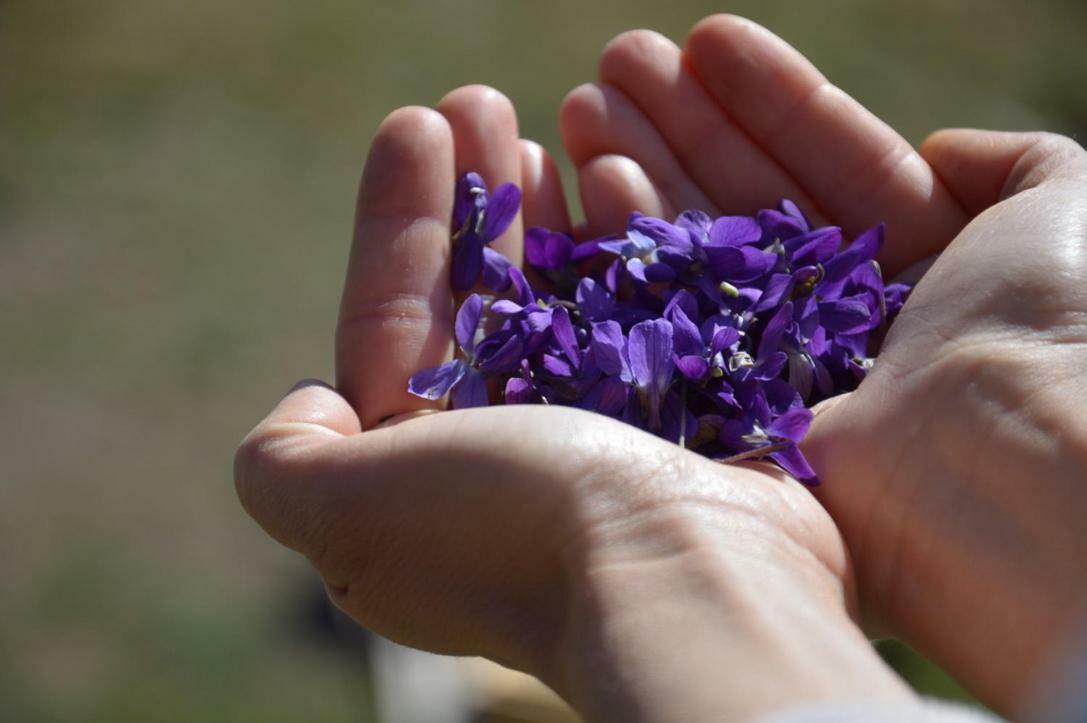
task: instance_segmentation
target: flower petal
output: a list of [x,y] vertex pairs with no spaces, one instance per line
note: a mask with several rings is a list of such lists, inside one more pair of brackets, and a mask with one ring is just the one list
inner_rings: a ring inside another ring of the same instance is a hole
[[867,329],[872,317],[872,313],[865,299],[860,296],[854,296],[818,304],[819,323],[830,332],[844,334],[855,333]]
[[583,260],[597,255],[600,251],[600,239],[591,239],[577,244],[574,249],[571,255],[570,262],[576,264]]
[[625,381],[631,381],[632,377],[627,359],[626,349],[627,345],[619,323],[613,320],[594,323],[590,345],[596,364],[601,371],[608,375],[618,376]]
[[509,372],[516,368],[521,358],[524,344],[522,339],[512,331],[506,332],[500,331],[487,337],[477,348],[477,354],[480,369],[489,374],[500,374]]
[[792,301],[786,301],[775,313],[767,323],[761,338],[756,355],[757,358],[764,358],[781,349],[784,343],[786,333],[793,321],[794,313]]
[[561,377],[570,377],[574,375],[574,370],[570,364],[565,360],[553,355],[544,353],[542,356],[542,366],[550,374]]
[[573,240],[565,234],[550,231],[542,228],[535,227],[526,231],[524,241],[525,258],[529,263],[538,268],[548,270],[555,270],[563,268],[569,264],[575,248]]
[[765,209],[756,214],[763,233],[762,237],[768,243],[777,240],[784,241],[804,233],[808,230],[808,224],[790,214],[771,209]]
[[671,324],[662,318],[639,322],[633,326],[628,337],[628,357],[635,382],[641,388],[662,393],[669,384],[674,367],[672,358],[673,350],[673,329]]
[[788,354],[779,351],[771,354],[764,358],[759,360],[753,367],[748,368],[747,378],[765,382],[775,379],[780,375],[788,360]]
[[807,408],[799,407],[791,409],[773,420],[766,430],[767,435],[772,438],[785,439],[798,443],[805,437],[813,419],[813,413]]
[[427,369],[417,373],[410,378],[408,390],[413,395],[432,400],[440,399],[463,378],[468,369],[467,364],[461,360],[453,360],[436,367]]
[[804,408],[804,402],[793,386],[780,378],[763,383],[764,396],[773,414],[782,415],[794,408]]
[[788,382],[805,401],[811,397],[814,381],[814,360],[807,354],[802,352],[789,354],[788,359]]
[[856,255],[858,264],[874,259],[882,247],[884,242],[885,230],[885,225],[881,223],[864,232],[855,238],[848,251]]
[[784,449],[767,455],[786,471],[800,482],[808,486],[819,486],[819,481],[816,474],[804,456],[799,447],[795,445],[790,445]]
[[638,257],[627,259],[626,268],[632,277],[644,283],[648,283],[645,272],[646,268],[646,264]]
[[674,351],[681,355],[703,355],[705,348],[700,330],[687,315],[680,304],[670,305],[666,318],[671,322],[673,329]]
[[584,319],[591,321],[601,320],[609,316],[614,308],[614,301],[605,287],[590,278],[586,277],[579,282],[575,295],[575,299]]
[[[644,271],[644,279],[648,282],[655,283],[672,281],[677,275],[676,270],[669,264],[657,262],[645,266]],[[632,261],[628,263],[634,263],[634,259]]]
[[626,244],[623,249],[623,254],[626,258],[647,256],[658,248],[657,240],[645,234],[636,228],[628,227],[626,239]]
[[741,246],[759,241],[763,234],[759,224],[755,219],[747,216],[721,216],[714,221],[709,233],[709,245],[716,246]]
[[696,355],[678,356],[673,357],[675,365],[682,375],[694,382],[701,382],[707,375],[709,371],[709,363],[701,356]]
[[451,401],[454,409],[461,409],[488,406],[489,402],[486,385],[483,375],[477,371],[469,369],[461,381],[453,390]]
[[683,212],[676,218],[675,225],[680,228],[687,230],[691,235],[692,240],[695,240],[696,244],[704,243],[709,238],[709,234],[713,224],[713,219],[705,213],[699,210],[688,210]]
[[693,252],[694,248],[690,233],[685,229],[673,225],[662,219],[646,216],[641,216],[630,221],[628,227],[628,237],[632,230],[638,232],[642,235],[651,239],[655,242],[655,246],[671,246],[682,252]]
[[503,299],[493,302],[490,308],[493,313],[505,316],[512,316],[521,313],[525,308],[512,300]]
[[602,377],[595,387],[595,402],[594,407],[596,411],[611,416],[616,416],[620,414],[626,404],[629,387],[616,377],[612,376]]
[[515,218],[520,207],[521,199],[521,191],[517,186],[511,183],[505,183],[498,187],[490,197],[484,215],[483,240],[489,243],[505,232]]
[[529,307],[535,305],[536,301],[535,294],[521,270],[516,267],[511,267],[508,273],[516,294],[518,302],[522,307]]
[[780,210],[786,215],[791,217],[797,221],[802,227],[805,232],[810,228],[810,223],[807,218],[796,204],[792,201],[784,198],[779,205]]
[[580,366],[580,353],[574,329],[571,323],[568,311],[562,306],[556,306],[552,316],[552,331],[559,346],[567,358],[576,369]]
[[468,357],[472,357],[475,349],[475,336],[482,316],[483,300],[478,294],[472,294],[465,299],[457,313],[455,321],[455,336],[460,347]]
[[768,278],[763,292],[753,309],[756,314],[775,307],[792,291],[794,284],[793,275],[774,273]]
[[522,377],[515,376],[508,379],[505,387],[503,399],[505,404],[529,404],[535,401],[536,394],[531,383]]
[[468,172],[458,179],[455,190],[453,220],[454,231],[461,229],[472,214],[486,207],[487,201],[486,186],[481,176],[475,172]]
[[835,227],[824,227],[795,238],[786,245],[786,249],[792,252],[792,263],[793,267],[821,264],[828,262],[838,250],[842,241],[841,229]]
[[714,330],[709,345],[709,349],[712,354],[718,354],[731,347],[740,340],[740,335],[739,330],[734,327],[728,326],[717,326]]
[[479,278],[483,262],[483,240],[473,231],[469,231],[458,239],[454,252],[452,264],[452,284],[455,290],[466,290],[471,288]]
[[504,291],[510,287],[511,283],[509,276],[509,271],[513,264],[504,255],[486,245],[483,249],[483,284],[493,290],[499,292]]
[[709,267],[720,278],[729,282],[740,283],[750,282],[771,271],[777,263],[778,258],[777,254],[762,251],[750,246],[728,246],[714,247],[706,246],[706,251]]

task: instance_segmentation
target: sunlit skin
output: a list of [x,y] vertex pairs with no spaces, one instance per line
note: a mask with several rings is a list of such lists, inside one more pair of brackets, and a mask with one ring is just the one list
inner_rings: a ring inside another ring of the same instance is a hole
[[[484,655],[543,678],[592,720],[665,720],[685,710],[687,721],[725,715],[739,720],[789,705],[863,695],[891,698],[910,695],[879,660],[853,622],[855,595],[848,555],[829,516],[800,484],[775,471],[725,467],[607,417],[570,409],[524,406],[432,413],[443,406],[407,394],[410,374],[452,358],[453,300],[449,277],[450,216],[455,177],[467,168],[483,169],[488,184],[516,181],[525,189],[524,213],[527,224],[569,228],[554,164],[537,146],[518,140],[514,112],[505,97],[484,87],[455,90],[434,110],[407,107],[391,114],[376,134],[361,185],[357,225],[338,331],[336,389],[310,382],[291,392],[243,443],[237,458],[238,489],[246,508],[274,537],[312,559],[337,604],[366,626],[401,642],[440,652]],[[498,244],[510,258],[518,257],[523,225],[519,218]],[[726,687],[714,671],[734,670]]]
[[[436,108],[398,109],[378,129],[364,173],[337,337],[335,388],[311,382],[294,389],[243,442],[236,461],[238,491],[248,511],[278,540],[310,557],[338,604],[365,626],[407,644],[441,652],[485,655],[539,676],[593,721],[746,720],[777,709],[858,697],[908,700],[911,694],[878,659],[855,623],[858,613],[917,644],[1004,711],[1019,705],[1033,681],[1009,678],[1005,656],[1039,664],[1054,646],[1038,629],[1081,592],[1056,579],[1060,571],[1082,581],[1087,541],[1067,519],[1083,507],[1084,422],[1074,414],[1084,398],[1082,374],[1084,287],[1084,160],[1072,143],[1049,139],[1027,151],[1031,138],[959,132],[938,135],[918,153],[766,31],[736,18],[714,17],[695,26],[682,51],[659,36],[639,31],[610,43],[601,62],[601,86],[581,87],[566,100],[561,115],[564,139],[577,166],[589,230],[621,229],[632,208],[664,216],[686,207],[745,214],[787,196],[853,235],[881,220],[889,225],[884,267],[893,274],[952,244],[909,301],[875,372],[854,396],[819,415],[808,449],[825,484],[819,498],[768,467],[724,467],[600,415],[557,408],[511,407],[436,413],[443,405],[407,394],[408,377],[452,358],[454,297],[448,280],[454,179],[476,169],[491,187],[513,181],[524,189],[523,213],[493,246],[518,263],[524,227],[571,228],[555,166],[539,146],[520,139],[512,106],[491,88],[470,87],[451,92]],[[1019,195],[965,224],[997,199],[1008,178]]]
[[816,493],[839,525],[856,563],[863,614],[877,631],[903,637],[951,671],[985,701],[1010,714],[1027,706],[1081,624],[1087,596],[1087,535],[1079,517],[1087,506],[1087,385],[1084,377],[1087,310],[1087,159],[1081,146],[1057,135],[951,130],[933,134],[918,151],[825,80],[801,55],[764,29],[739,17],[717,16],[698,23],[681,49],[656,33],[636,30],[609,43],[600,61],[600,82],[571,92],[562,109],[563,135],[579,170],[590,228],[603,228],[634,207],[673,209],[696,203],[743,211],[787,191],[808,200],[848,231],[880,219],[887,222],[888,242],[881,259],[888,277],[947,247],[917,289],[885,344],[875,371],[853,395],[824,405],[805,446],[825,484]]

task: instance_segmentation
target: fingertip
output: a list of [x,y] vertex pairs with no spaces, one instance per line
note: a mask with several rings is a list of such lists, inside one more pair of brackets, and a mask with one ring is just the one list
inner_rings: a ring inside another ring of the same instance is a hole
[[541,172],[544,166],[549,164],[553,165],[550,155],[542,145],[535,141],[529,139],[521,138],[519,144],[523,171],[526,169],[531,169],[538,173]]
[[[499,142],[504,139],[516,139],[518,135],[518,123],[515,109],[509,98],[497,89],[483,85],[470,85],[458,88],[446,94],[438,104],[437,111],[445,118],[452,129],[458,148],[458,172],[473,170],[480,172],[488,183],[496,185],[511,179],[501,177],[505,168],[467,168],[461,166],[462,159],[466,164],[487,159],[488,141]],[[492,154],[498,159],[499,154]]]
[[526,227],[539,226],[558,231],[570,231],[570,221],[558,167],[551,155],[539,144],[531,140],[521,139],[520,144],[524,220]]
[[234,456],[234,479],[236,492],[243,507],[266,531],[286,546],[309,555],[322,547],[319,538],[327,528],[335,503],[327,497],[330,470],[339,456],[337,444],[346,436],[360,431],[359,421],[348,402],[325,382],[307,379],[295,385],[264,420],[242,440]]
[[376,165],[375,171],[385,172],[390,162],[398,163],[406,159],[423,159],[451,151],[453,136],[451,127],[443,115],[432,109],[419,106],[409,106],[396,109],[386,116],[379,126],[371,143],[367,164],[367,170]]
[[685,39],[684,48],[693,50],[719,47],[723,44],[731,43],[737,35],[761,31],[766,29],[747,18],[727,13],[720,13],[707,16],[694,24]]
[[728,96],[726,89],[731,88],[730,77],[740,82],[738,87],[745,87],[743,81],[756,75],[782,85],[779,91],[767,87],[766,92],[773,94],[780,92],[791,94],[801,93],[825,83],[826,79],[810,61],[783,39],[758,23],[738,15],[720,14],[704,18],[693,27],[684,41],[683,51],[698,74],[704,78],[711,77],[718,96]]
[[921,147],[920,153],[967,211],[975,215],[1001,200],[1040,183],[1054,173],[1056,169],[1083,155],[1083,149],[1071,139],[1056,134],[1033,132],[1007,132],[962,128],[939,130],[926,138]]
[[[521,184],[518,120],[512,102],[500,91],[486,85],[470,85],[458,88],[445,95],[438,105],[438,111],[448,120],[453,132],[456,176],[471,171],[479,173],[492,191],[503,183]],[[492,243],[492,248],[502,253],[516,265],[521,263],[521,222],[519,214],[503,234]]]
[[439,102],[437,108],[440,113],[445,116],[472,113],[482,110],[510,118],[515,118],[515,112],[513,104],[507,96],[496,88],[481,84],[472,84],[459,87],[445,94]]
[[346,436],[362,432],[359,417],[348,401],[330,385],[320,380],[307,379],[295,385],[279,404],[273,413],[275,421],[282,421],[294,424],[304,424],[322,427],[339,436]]
[[716,13],[701,19],[693,25],[686,38],[686,42],[707,43],[732,42],[741,37],[751,35],[761,35],[780,40],[769,29],[750,19],[739,15],[728,13]]
[[[841,464],[845,461],[845,454],[853,452],[849,445],[855,445],[855,424],[850,423],[850,401],[856,392],[838,395],[822,401],[812,407],[813,417],[811,425],[800,445],[804,455],[821,480],[832,486],[843,477]],[[820,485],[819,489],[813,489],[813,493],[822,500],[826,497],[826,485]]]
[[436,138],[440,140],[451,137],[449,125],[442,114],[430,108],[423,106],[406,106],[395,109],[386,116],[380,124],[374,141],[388,137],[398,139],[409,137],[413,138],[424,139]]
[[930,133],[922,142],[919,148],[920,155],[928,160],[931,156],[939,154],[947,146],[972,134],[971,129],[963,128],[945,128]]
[[272,410],[240,443],[235,453],[234,466],[236,488],[243,505],[252,512],[257,503],[255,499],[265,493],[268,480],[279,476],[291,452],[305,445],[325,442],[361,432],[361,426],[358,417],[348,402],[327,383],[314,379],[304,379],[294,385]]
[[606,103],[600,86],[595,83],[586,83],[573,88],[563,99],[559,108],[559,127],[563,143],[574,165],[578,167],[590,158],[585,130],[590,124],[595,123],[595,119]]
[[430,185],[436,182],[451,184],[453,176],[453,136],[451,127],[444,117],[432,109],[416,106],[396,109],[382,121],[371,143],[362,178],[358,198],[360,217],[374,216],[383,217],[413,214],[420,207],[418,194],[407,190],[416,189],[421,183]]
[[676,45],[664,35],[648,29],[636,29],[619,34],[606,44],[602,52],[598,64],[598,70],[601,81],[612,82],[626,76],[630,69],[635,68],[647,58],[652,58],[663,52],[678,52]]
[[579,187],[590,233],[597,236],[621,231],[625,228],[631,212],[637,211],[650,216],[671,218],[673,212],[664,197],[654,185],[642,167],[631,158],[614,154],[607,154],[589,160],[579,170]]

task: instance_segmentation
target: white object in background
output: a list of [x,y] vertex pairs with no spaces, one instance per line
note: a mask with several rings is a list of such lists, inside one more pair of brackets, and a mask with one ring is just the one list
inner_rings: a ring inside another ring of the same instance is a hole
[[380,723],[469,723],[473,718],[477,701],[472,680],[461,658],[434,655],[400,645],[374,635],[371,658],[374,686],[375,705]]

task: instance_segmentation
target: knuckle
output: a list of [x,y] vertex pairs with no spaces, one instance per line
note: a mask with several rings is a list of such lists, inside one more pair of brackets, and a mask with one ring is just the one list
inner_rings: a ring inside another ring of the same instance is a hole
[[1042,155],[1049,157],[1069,158],[1083,156],[1084,148],[1072,138],[1061,134],[1049,132],[1040,132],[1035,146],[1036,151]]
[[1039,185],[1047,179],[1062,174],[1068,168],[1083,168],[1087,163],[1087,153],[1081,145],[1071,138],[1060,134],[1047,132],[1039,132],[1034,135],[1035,140],[1016,162],[1009,174],[1003,190],[1002,197],[1007,198],[1019,192]]
[[251,510],[254,496],[259,488],[260,470],[265,467],[267,454],[265,441],[262,434],[258,428],[245,437],[236,450],[234,458],[234,473],[235,489],[244,508],[252,514]]
[[315,481],[311,479],[304,485],[299,483],[302,478],[308,478],[307,451],[293,444],[289,433],[259,427],[243,440],[235,454],[234,474],[236,491],[243,508],[271,536],[286,546],[309,556],[324,557],[329,530],[335,527],[337,507],[322,503],[323,493],[315,487]]

